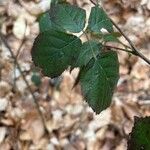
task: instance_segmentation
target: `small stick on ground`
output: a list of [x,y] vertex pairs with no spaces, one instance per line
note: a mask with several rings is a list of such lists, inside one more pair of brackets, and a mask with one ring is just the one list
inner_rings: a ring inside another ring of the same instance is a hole
[[23,40],[22,40],[20,45],[19,46],[18,51],[17,49],[17,53],[15,57],[16,59],[14,61],[14,88],[16,88],[16,74],[15,70],[17,65],[16,64],[17,59],[23,45],[26,39],[25,38],[26,31],[27,27],[27,22],[24,23],[26,23],[26,27],[24,33]]
[[39,105],[37,100],[34,94],[33,93],[31,88],[22,70],[18,62],[16,57],[11,49],[11,48],[7,42],[7,41],[4,35],[0,32],[0,37],[2,41],[9,51],[11,55],[11,56],[15,61],[19,71],[28,89],[31,95],[36,106],[36,108],[40,116],[44,126],[45,130],[45,131],[48,135],[48,129],[47,131],[45,120],[43,115],[40,109],[40,105]]

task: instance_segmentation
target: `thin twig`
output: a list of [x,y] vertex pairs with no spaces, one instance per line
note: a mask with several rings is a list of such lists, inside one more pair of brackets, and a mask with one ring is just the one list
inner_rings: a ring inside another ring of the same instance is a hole
[[20,52],[25,40],[22,40],[22,41],[17,51],[17,53],[15,57],[16,59],[14,59],[14,87],[16,87],[16,74],[15,70],[17,65],[17,61],[16,63],[17,59],[17,58]]
[[[130,44],[131,48],[135,55],[136,54],[138,56],[150,65],[150,60],[147,58],[141,53],[140,53],[133,43],[131,41],[120,28],[113,20],[109,17],[112,23],[116,28],[128,42]],[[91,3],[95,5],[98,5],[94,2],[93,1],[93,0],[90,0]]]
[[26,39],[25,36],[26,36],[27,26],[27,21],[25,21],[25,27],[26,25],[25,29],[22,42],[21,43],[17,51],[16,58],[18,57],[22,47]]
[[103,45],[104,47],[112,49],[112,48],[118,50],[130,53],[136,56],[138,55],[132,51],[125,49],[117,47],[107,45]]
[[16,62],[19,55],[22,47],[26,39],[25,40],[25,36],[27,28],[27,22],[25,21],[26,26],[23,37],[23,40],[22,40],[20,45],[17,51],[17,53],[15,57],[17,58],[14,60],[14,89],[16,86],[16,71],[15,73],[16,66]]
[[127,45],[123,43],[123,42],[118,39],[120,44],[121,44],[125,47],[131,49],[130,46]]
[[7,47],[11,55],[11,56],[15,61],[19,71],[20,72],[25,83],[28,88],[29,91],[31,95],[36,106],[38,112],[40,116],[44,126],[46,132],[48,133],[45,122],[45,120],[42,113],[40,109],[40,105],[39,105],[37,100],[34,94],[33,93],[31,88],[22,70],[16,58],[16,57],[12,51],[11,48],[7,42],[5,38],[0,31],[0,37],[5,46]]
[[130,45],[135,54],[137,54],[137,56],[139,56],[141,58],[150,65],[150,60],[147,58],[141,53],[140,53],[133,43],[131,41],[119,27],[111,18],[110,19],[112,23],[116,28],[128,42]]
[[92,0],[89,1],[94,5],[97,5],[97,3],[96,3]]

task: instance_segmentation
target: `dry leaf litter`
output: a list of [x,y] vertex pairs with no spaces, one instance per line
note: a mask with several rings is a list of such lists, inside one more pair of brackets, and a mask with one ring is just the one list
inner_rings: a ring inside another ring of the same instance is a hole
[[[75,69],[70,73],[65,71],[58,90],[54,85],[51,79],[41,76],[42,80],[41,86],[37,87],[31,82],[32,71],[34,67],[31,60],[31,49],[33,42],[39,31],[39,26],[37,20],[38,15],[46,11],[49,7],[50,0],[4,0],[0,0],[0,18],[1,32],[7,37],[7,41],[16,57],[19,64],[35,96],[39,105],[45,121],[45,127],[29,90],[21,76],[15,62],[3,42],[0,43],[1,47],[0,48],[0,150],[19,150],[86,150],[126,150],[128,146],[126,142],[128,135],[131,131],[134,121],[134,116],[150,116],[150,67],[142,60],[136,57],[127,54],[123,52],[119,52],[120,68],[120,77],[116,91],[114,95],[112,104],[109,108],[105,110],[99,115],[95,115],[85,102],[83,102],[83,98],[81,94],[79,85],[72,90],[72,86],[79,70]],[[103,0],[102,4],[112,19],[116,22],[135,44],[144,55],[150,58],[150,0],[111,0],[113,1]],[[77,4],[90,12],[90,8],[92,5],[88,0],[81,1],[77,0]],[[126,41],[121,37],[122,42],[126,43]],[[20,45],[22,45],[20,50],[18,51]],[[46,126],[47,133],[45,130]]]

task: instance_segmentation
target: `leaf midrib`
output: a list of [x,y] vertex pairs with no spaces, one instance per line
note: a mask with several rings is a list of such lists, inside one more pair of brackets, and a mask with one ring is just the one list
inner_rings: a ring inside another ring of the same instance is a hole
[[[111,92],[111,88],[109,82],[109,78],[108,78],[106,73],[102,66],[102,64],[101,66],[98,62],[98,66],[102,69],[102,73],[104,74],[105,78],[108,83],[109,87],[108,85],[110,91],[109,94],[109,96]],[[103,98],[104,100],[104,97]]]

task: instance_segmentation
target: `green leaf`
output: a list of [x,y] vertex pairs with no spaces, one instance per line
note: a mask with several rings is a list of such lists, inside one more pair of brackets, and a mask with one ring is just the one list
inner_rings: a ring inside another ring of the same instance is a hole
[[79,56],[77,60],[77,65],[78,67],[85,66],[87,65],[90,60],[94,57],[95,57],[99,54],[102,47],[102,46],[99,42],[92,40],[90,41],[88,41],[82,44],[84,45],[81,47],[81,50]]
[[135,122],[132,132],[130,134],[130,138],[128,142],[128,150],[150,150],[150,117],[142,118],[135,117]]
[[86,15],[86,14],[85,10],[82,9],[76,6],[71,5],[67,4],[59,4],[55,5],[52,5],[51,9],[50,10],[50,16],[53,22],[58,25],[65,29],[66,30],[72,32],[77,33],[83,30],[85,25]]
[[64,3],[67,1],[65,0],[51,0],[51,4],[53,4]]
[[80,48],[82,45],[81,40],[75,36],[59,31],[53,30],[49,30],[47,31],[42,33],[35,39],[32,50],[31,55],[32,53],[32,58],[34,63],[41,68],[42,68],[44,75],[49,76],[53,78],[58,76],[70,65],[74,66],[75,65],[75,61],[77,58],[80,52]]
[[51,19],[49,13],[50,12],[46,12],[44,13],[40,16],[38,20],[39,22],[40,32],[42,32],[52,29],[63,31],[65,30],[63,29],[59,26],[54,23]]
[[39,22],[40,32],[43,32],[50,29],[51,27],[52,29],[52,23],[50,19],[49,13],[47,12],[45,13],[44,13],[40,16],[38,20]]
[[80,72],[80,76],[81,88],[84,96],[89,105],[96,113],[100,113],[101,111],[105,109],[110,105],[114,89],[115,89],[119,76],[119,66],[117,54],[117,53],[112,51],[110,52],[104,53],[97,57],[97,60],[92,59],[89,63],[85,68],[82,68],[82,72]]
[[92,7],[92,8],[89,19],[88,25],[88,29],[93,32],[100,33],[102,28],[106,29],[108,32],[113,32],[113,26],[110,19],[109,18],[103,9],[98,6],[94,6],[96,7]]

